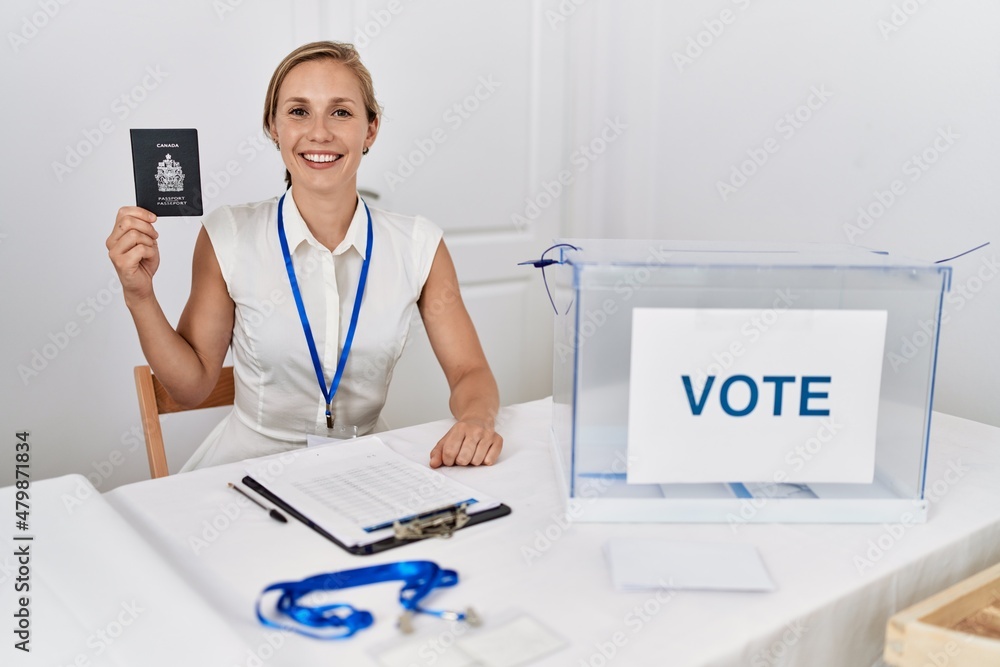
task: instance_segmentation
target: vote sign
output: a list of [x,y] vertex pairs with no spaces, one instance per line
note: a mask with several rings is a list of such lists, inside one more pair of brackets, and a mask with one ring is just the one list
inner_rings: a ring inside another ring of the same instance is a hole
[[628,483],[768,482],[791,483],[872,483],[874,473],[876,434],[887,312],[876,310],[797,310],[638,308],[633,310],[628,439]]

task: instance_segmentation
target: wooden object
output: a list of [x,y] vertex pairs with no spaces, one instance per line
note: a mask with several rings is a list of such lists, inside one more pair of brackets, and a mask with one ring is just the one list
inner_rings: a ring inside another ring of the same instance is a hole
[[895,667],[982,667],[1000,665],[1000,563],[892,616],[888,621],[884,660]]
[[163,386],[152,373],[150,366],[135,366],[134,373],[141,417],[150,469],[151,479],[169,475],[159,415],[191,410],[232,405],[234,401],[234,387],[233,370],[231,366],[223,367],[218,382],[207,398],[198,405],[190,408],[182,406],[172,399]]

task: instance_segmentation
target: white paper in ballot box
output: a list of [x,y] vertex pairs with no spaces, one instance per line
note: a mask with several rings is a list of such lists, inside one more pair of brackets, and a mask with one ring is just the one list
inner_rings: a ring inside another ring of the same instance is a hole
[[[775,311],[765,330],[753,324],[761,321],[760,309],[634,308],[633,315],[628,434],[628,483],[648,484],[725,482],[850,483],[871,484],[874,474],[876,434],[887,315],[885,310],[787,310]],[[811,455],[805,465],[795,453],[808,445]]]

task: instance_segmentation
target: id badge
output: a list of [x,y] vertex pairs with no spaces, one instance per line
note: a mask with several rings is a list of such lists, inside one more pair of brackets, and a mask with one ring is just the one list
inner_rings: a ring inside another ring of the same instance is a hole
[[356,425],[348,425],[335,422],[331,428],[326,427],[326,425],[321,425],[319,429],[321,435],[325,435],[328,437],[338,439],[350,439],[358,437],[358,429]]
[[304,425],[303,432],[316,438],[310,437],[308,441],[311,444],[318,439],[321,443],[323,439],[338,439],[343,440],[357,438],[359,430],[357,426],[334,421],[332,424],[309,421]]

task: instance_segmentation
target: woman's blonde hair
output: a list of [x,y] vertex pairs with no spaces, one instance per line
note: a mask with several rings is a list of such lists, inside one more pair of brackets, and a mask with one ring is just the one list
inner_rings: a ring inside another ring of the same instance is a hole
[[[285,57],[273,73],[267,90],[264,109],[263,124],[264,131],[270,136],[275,114],[278,106],[278,96],[280,87],[288,73],[296,66],[302,63],[324,59],[330,59],[341,63],[350,69],[358,79],[362,92],[363,102],[369,123],[380,116],[381,108],[376,99],[371,74],[362,62],[358,53],[352,44],[328,41],[320,41],[306,44],[296,49]],[[285,176],[286,186],[291,186],[291,174],[286,170]]]

